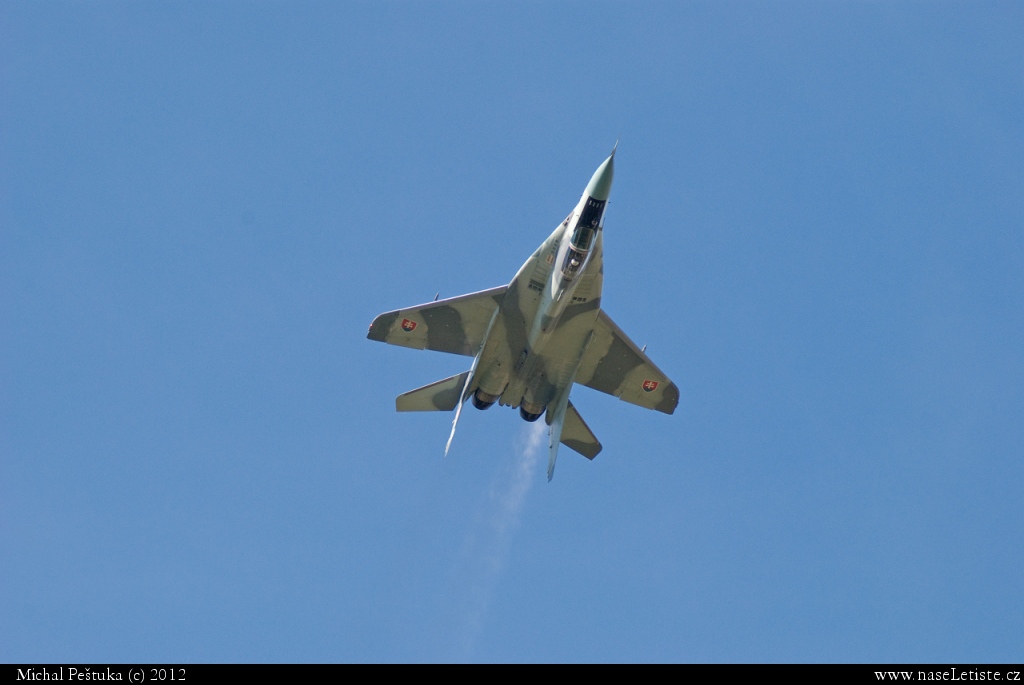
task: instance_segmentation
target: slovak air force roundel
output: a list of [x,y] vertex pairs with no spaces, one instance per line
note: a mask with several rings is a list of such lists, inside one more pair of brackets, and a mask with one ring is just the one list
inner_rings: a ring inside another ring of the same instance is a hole
[[412,332],[417,326],[416,322],[412,321],[408,319],[403,319],[401,325],[403,330],[407,332]]
[[649,380],[643,380],[642,387],[645,392],[650,392],[655,391],[659,384],[657,381]]

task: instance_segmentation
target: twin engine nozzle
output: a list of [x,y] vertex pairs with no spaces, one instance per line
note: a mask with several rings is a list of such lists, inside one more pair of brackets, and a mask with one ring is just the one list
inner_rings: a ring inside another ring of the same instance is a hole
[[[471,401],[474,407],[479,410],[485,410],[491,407],[500,395],[494,395],[484,392],[478,388],[471,396]],[[534,405],[524,401],[520,405],[520,413],[522,418],[529,422],[535,422],[544,412],[546,407],[538,405]]]

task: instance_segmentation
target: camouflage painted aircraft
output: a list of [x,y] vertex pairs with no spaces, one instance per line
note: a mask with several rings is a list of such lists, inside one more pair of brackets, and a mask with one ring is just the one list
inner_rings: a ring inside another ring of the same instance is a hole
[[518,408],[523,419],[533,422],[546,413],[549,435],[548,481],[553,475],[559,442],[592,460],[603,448],[568,398],[575,382],[637,405],[672,415],[678,403],[679,389],[600,308],[603,279],[603,218],[612,183],[615,149],[593,175],[575,208],[519,270],[509,285],[381,314],[371,324],[367,338],[396,345],[458,354],[474,358],[470,370],[400,395],[396,401],[397,411],[456,411],[445,451],[447,455],[466,399],[482,411],[495,403]]

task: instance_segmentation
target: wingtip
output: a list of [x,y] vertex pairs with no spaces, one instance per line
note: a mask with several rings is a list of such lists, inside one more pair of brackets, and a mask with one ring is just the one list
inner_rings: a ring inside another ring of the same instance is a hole
[[678,387],[674,382],[670,382],[663,392],[662,398],[658,405],[653,408],[663,413],[670,415],[674,413],[678,405],[680,398],[680,392]]
[[370,326],[367,334],[367,338],[374,341],[387,342],[387,337],[399,315],[400,311],[391,311],[378,315],[373,321]]

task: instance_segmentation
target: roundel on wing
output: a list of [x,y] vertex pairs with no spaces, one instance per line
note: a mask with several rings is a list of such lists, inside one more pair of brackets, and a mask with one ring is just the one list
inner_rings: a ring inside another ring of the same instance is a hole
[[416,322],[412,321],[408,319],[403,319],[401,325],[403,330],[407,332],[412,332],[417,326]]
[[652,392],[658,387],[659,383],[653,380],[643,380],[642,387],[645,392]]

